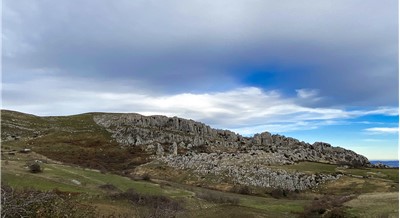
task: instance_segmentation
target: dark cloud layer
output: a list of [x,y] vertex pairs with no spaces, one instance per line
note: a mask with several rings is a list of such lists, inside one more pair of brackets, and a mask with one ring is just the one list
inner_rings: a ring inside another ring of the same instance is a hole
[[315,0],[291,1],[263,1],[259,0],[215,1],[89,1],[52,0],[24,1],[5,0],[3,6],[3,81],[16,83],[50,75],[54,77],[76,79],[82,78],[103,81],[122,81],[123,86],[130,86],[148,93],[169,93],[222,91],[238,87],[257,86],[265,90],[278,89],[289,95],[295,95],[297,89],[319,90],[319,95],[327,97],[317,103],[321,106],[398,106],[398,3],[394,0],[348,0],[326,1]]

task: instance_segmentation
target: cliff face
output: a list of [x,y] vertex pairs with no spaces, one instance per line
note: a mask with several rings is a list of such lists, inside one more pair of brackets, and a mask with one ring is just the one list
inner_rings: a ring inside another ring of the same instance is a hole
[[139,114],[99,114],[94,116],[94,121],[99,125],[107,129],[118,142],[126,146],[133,146],[140,147],[144,150],[162,155],[164,152],[175,155],[183,155],[201,153],[253,153],[256,151],[262,151],[263,155],[268,156],[266,163],[271,162],[271,164],[290,164],[300,161],[310,161],[357,166],[366,166],[370,164],[367,158],[352,151],[337,147],[332,147],[329,143],[317,142],[313,144],[302,142],[296,139],[279,135],[273,135],[267,132],[257,134],[252,137],[244,137],[231,131],[227,130],[214,129],[209,126],[202,123],[177,117],[155,116],[143,116]]

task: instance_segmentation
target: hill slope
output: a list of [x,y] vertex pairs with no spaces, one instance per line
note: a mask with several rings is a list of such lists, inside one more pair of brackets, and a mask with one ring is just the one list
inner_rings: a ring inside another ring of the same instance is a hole
[[266,132],[249,137],[244,137],[231,131],[215,129],[202,123],[177,117],[153,116],[143,116],[139,114],[91,113],[71,116],[49,117],[40,117],[12,111],[2,110],[2,141],[20,148],[28,148],[55,160],[87,167],[110,171],[125,175],[138,176],[148,174],[170,180],[178,178],[170,171],[179,171],[184,182],[213,187],[218,184],[225,183],[231,190],[236,185],[240,185],[271,189],[278,188],[288,190],[304,190],[315,187],[326,181],[339,179],[340,175],[334,174],[294,172],[272,167],[274,166],[291,165],[303,161],[307,161],[354,166],[370,166],[367,158],[352,151],[337,147],[333,147],[326,143],[318,142],[310,144],[291,138]]
[[[2,110],[1,118],[2,160],[2,183],[17,189],[31,187],[41,190],[50,190],[55,188],[63,193],[80,193],[72,198],[81,203],[93,205],[98,213],[105,216],[111,215],[129,217],[139,212],[162,211],[154,210],[152,202],[145,205],[129,202],[124,199],[109,199],[115,194],[119,196],[140,196],[147,193],[165,196],[182,203],[185,210],[176,211],[179,217],[219,217],[223,216],[250,217],[294,217],[301,214],[305,217],[320,216],[322,211],[326,217],[333,213],[345,214],[350,217],[357,217],[369,213],[379,216],[398,216],[398,173],[398,169],[386,169],[368,168],[371,166],[366,158],[351,151],[321,143],[309,144],[290,138],[265,132],[251,137],[244,137],[230,131],[214,129],[202,123],[175,117],[171,118],[163,116],[144,116],[137,114],[90,113],[71,116],[41,117],[12,111]],[[30,173],[26,166],[33,161],[43,162],[44,172],[37,174]],[[383,192],[392,196],[381,204],[375,204]],[[146,199],[160,200],[164,198],[141,196]],[[128,193],[130,187],[134,188],[138,193]],[[226,192],[213,191],[205,188],[221,190]],[[94,168],[100,171],[94,171],[86,168]],[[22,149],[32,149],[28,153]],[[131,178],[144,181],[132,181]]]

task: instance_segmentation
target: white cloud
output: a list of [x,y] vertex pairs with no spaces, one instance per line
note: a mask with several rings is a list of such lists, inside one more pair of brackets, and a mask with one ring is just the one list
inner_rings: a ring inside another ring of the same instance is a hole
[[374,128],[369,128],[365,129],[365,131],[371,134],[394,134],[398,133],[399,130],[398,127],[372,127]]
[[312,98],[318,95],[318,90],[312,89],[297,89],[296,92],[297,92],[297,96],[300,98]]
[[198,0],[183,1],[171,0],[159,4],[155,1],[113,1],[97,0],[95,5],[92,1],[80,1],[80,7],[68,0],[52,1],[4,1],[3,34],[4,65],[3,70],[4,82],[21,81],[34,76],[34,68],[59,68],[58,76],[85,77],[108,80],[129,79],[140,80],[142,85],[164,93],[170,93],[225,89],[229,87],[250,86],[249,78],[257,79],[258,72],[253,75],[253,71],[265,72],[278,80],[270,84],[267,80],[260,85],[264,88],[281,87],[290,92],[297,89],[299,99],[305,98],[316,100],[317,91],[334,104],[357,106],[396,105],[398,98],[398,44],[397,3],[393,1],[383,4],[376,0],[350,1],[330,1],[310,0],[298,1],[248,0],[222,1]]
[[[62,78],[48,77],[44,79],[38,79],[23,83],[14,84],[4,83],[3,107],[9,109],[40,115],[61,115],[81,113],[94,111],[113,112],[134,112],[149,115],[160,114],[170,116],[177,116],[200,121],[217,128],[227,128],[243,134],[251,134],[264,131],[279,132],[288,132],[298,130],[316,129],[322,126],[336,124],[345,120],[371,114],[397,115],[397,108],[376,108],[369,110],[350,111],[342,108],[331,108],[304,106],[318,96],[304,98],[300,97],[285,97],[277,90],[266,91],[253,87],[246,87],[217,92],[203,93],[182,93],[166,95],[152,95],[141,89],[121,86],[117,83],[109,82],[74,81]],[[367,132],[397,132],[397,128],[369,128]]]

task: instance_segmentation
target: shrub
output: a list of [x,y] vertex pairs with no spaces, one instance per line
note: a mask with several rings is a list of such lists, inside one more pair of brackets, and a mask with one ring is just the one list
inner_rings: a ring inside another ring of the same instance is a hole
[[144,215],[142,213],[141,217],[175,217],[177,212],[183,209],[182,203],[164,196],[158,195],[146,195],[138,193],[133,189],[129,189],[125,192],[111,195],[111,199],[118,200],[127,200],[136,205],[143,206],[147,207],[149,209],[148,214]]
[[311,204],[305,208],[303,213],[299,215],[301,216],[299,217],[319,217],[321,216],[329,218],[338,218],[345,217],[345,213],[343,209],[343,203],[351,199],[353,197],[351,196],[327,196],[327,195],[320,198],[316,198]]
[[150,181],[151,179],[149,174],[147,173],[145,173],[142,177],[142,179],[146,181]]
[[29,169],[31,173],[39,173],[43,171],[41,165],[39,163],[35,162],[36,163],[33,163],[29,165]]
[[271,196],[274,198],[278,198],[276,199],[287,197],[288,195],[288,191],[287,191],[283,189],[275,189],[271,191]]
[[104,190],[112,192],[116,192],[120,191],[117,187],[112,184],[108,183],[106,184],[105,184],[98,186],[99,188]]
[[97,217],[95,211],[94,207],[82,204],[77,201],[72,199],[70,195],[60,195],[53,191],[44,192],[30,189],[20,190],[15,190],[9,186],[1,185],[1,217],[89,217]]
[[216,193],[218,192],[212,193],[214,192],[204,191],[206,192],[202,192],[196,193],[196,195],[197,197],[213,203],[222,204],[227,204],[238,205],[240,201],[239,198],[232,197],[226,196],[222,193]]
[[248,195],[252,193],[250,187],[248,186],[237,185],[232,188],[232,192],[238,193],[241,194]]

